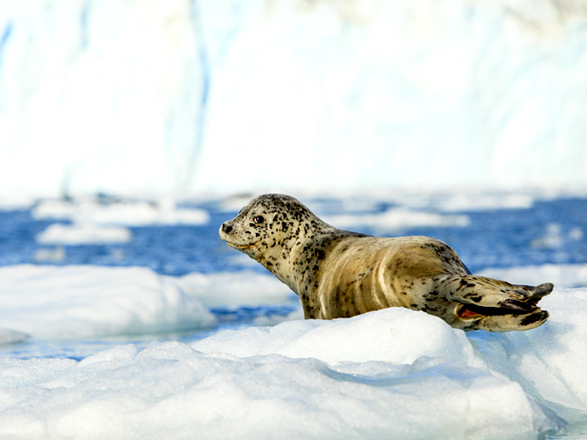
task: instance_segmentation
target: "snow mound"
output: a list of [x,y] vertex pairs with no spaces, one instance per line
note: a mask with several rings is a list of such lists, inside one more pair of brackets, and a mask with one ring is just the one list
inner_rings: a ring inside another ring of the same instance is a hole
[[187,439],[196,435],[211,439],[268,439],[281,437],[317,439],[401,438],[480,439],[535,438],[537,432],[553,426],[540,409],[530,401],[518,384],[488,371],[434,358],[421,358],[410,364],[395,364],[364,359],[360,362],[334,366],[315,359],[296,359],[275,355],[241,358],[223,354],[203,354],[179,342],[154,343],[141,352],[131,345],[117,347],[77,362],[69,359],[0,359],[0,432],[25,439],[52,438],[115,439],[138,438],[147,440],[164,438]]
[[241,271],[239,272],[222,272],[209,274],[193,273],[178,277],[167,277],[168,281],[176,284],[187,294],[197,297],[199,301],[208,306],[233,306],[286,303],[297,297],[287,286],[272,276],[260,274],[253,271]]
[[587,289],[556,286],[555,291],[541,301],[540,306],[550,312],[550,318],[543,326],[528,332],[513,332],[501,335],[496,335],[485,333],[476,336],[484,340],[482,346],[486,352],[485,360],[496,370],[516,380],[539,400],[546,402],[561,416],[570,421],[584,421],[587,410],[587,383],[585,379],[585,367],[587,363],[587,351],[584,346],[587,336]]
[[374,361],[398,364],[412,364],[420,358],[441,359],[445,362],[461,363],[471,368],[494,371],[521,384],[530,397],[547,406],[566,420],[579,422],[587,411],[587,384],[584,380],[584,367],[587,363],[587,354],[582,345],[587,338],[587,289],[571,289],[556,285],[552,294],[542,300],[541,305],[552,314],[544,325],[529,332],[490,333],[482,331],[467,333],[453,329],[440,319],[429,315],[400,308],[393,308],[370,313],[353,318],[328,321],[317,320],[284,322],[274,327],[259,327],[240,330],[226,330],[192,344],[192,348],[207,353],[225,353],[242,358],[277,354],[293,358],[315,358],[334,366],[355,362]]
[[83,338],[124,334],[154,333],[208,327],[214,324],[215,320],[208,310],[194,297],[185,293],[176,285],[146,268],[130,267],[69,266],[65,267],[20,265],[0,268],[0,321],[4,327],[27,333],[36,338]]
[[315,358],[334,365],[349,362],[358,362],[366,360],[400,363],[412,363],[421,356],[438,357],[453,361],[465,360],[472,366],[478,367],[483,365],[475,355],[463,332],[456,332],[442,320],[422,312],[416,312],[401,308],[391,308],[346,319],[339,319],[331,321],[317,320],[285,322],[274,327],[255,327],[242,330],[225,330],[191,345],[198,351],[228,353],[235,356],[244,357],[272,354],[278,354],[294,358]]

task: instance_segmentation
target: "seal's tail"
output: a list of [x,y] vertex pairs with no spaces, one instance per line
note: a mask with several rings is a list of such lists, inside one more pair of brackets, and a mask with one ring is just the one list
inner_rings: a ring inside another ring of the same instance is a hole
[[458,327],[466,329],[468,325],[474,324],[478,328],[493,331],[528,330],[539,326],[545,322],[548,317],[548,312],[540,309],[536,304],[553,290],[553,284],[547,283],[536,286],[515,285],[502,281],[480,276],[466,275],[466,276],[450,276],[442,283],[446,288],[443,293],[459,304],[455,310]]

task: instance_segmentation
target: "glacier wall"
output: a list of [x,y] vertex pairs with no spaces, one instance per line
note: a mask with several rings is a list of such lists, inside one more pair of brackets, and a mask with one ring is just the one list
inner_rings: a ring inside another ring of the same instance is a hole
[[218,192],[284,190],[340,190],[469,184],[511,186],[532,185],[583,186],[587,185],[587,7],[580,0],[350,0],[346,1],[256,0],[6,0],[0,3],[0,194],[58,195],[97,192]]

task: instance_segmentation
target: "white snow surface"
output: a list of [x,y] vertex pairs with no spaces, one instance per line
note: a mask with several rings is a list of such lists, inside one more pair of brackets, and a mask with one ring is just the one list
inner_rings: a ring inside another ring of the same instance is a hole
[[197,298],[207,306],[231,306],[236,307],[244,305],[263,304],[273,304],[286,303],[297,297],[287,286],[279,281],[274,276],[262,275],[253,271],[241,271],[239,272],[226,272],[207,274],[193,273],[178,277],[167,277],[168,281],[178,285],[182,291]]
[[112,268],[93,266],[48,266],[20,265],[0,268],[0,322],[3,327],[29,334],[38,339],[67,339],[90,338],[127,334],[155,333],[209,327],[216,321],[205,306],[193,296],[188,295],[177,286],[147,268],[135,267]]
[[[347,319],[327,321],[294,319],[280,324],[221,331],[190,344],[155,341],[140,351],[135,345],[121,345],[77,361],[70,359],[0,357],[0,438],[17,439],[80,438],[85,439],[234,438],[256,439],[287,438],[535,439],[539,432],[583,420],[587,412],[587,384],[583,378],[587,359],[587,288],[569,288],[558,285],[540,304],[552,314],[544,325],[531,331],[495,334],[480,331],[468,333],[454,329],[436,317],[396,307]],[[182,278],[162,277],[144,268],[110,268],[87,266],[59,267],[22,265],[0,269],[1,327],[29,334],[34,338],[93,336],[103,334],[147,332],[213,324],[202,303],[220,303],[223,287],[238,283],[251,292],[265,275],[249,273],[239,282],[237,273],[209,276],[199,274]],[[278,303],[287,299],[285,291],[272,296],[269,281],[256,301]],[[234,291],[227,298],[227,304],[242,302]]]
[[207,308],[215,306],[235,307],[244,305],[285,304],[296,298],[291,291],[274,277],[249,271],[208,274],[194,273],[179,277],[159,275],[147,268],[130,267],[16,265],[0,267],[0,326],[25,333],[41,339],[75,339],[134,334],[173,332],[209,327],[217,323]]

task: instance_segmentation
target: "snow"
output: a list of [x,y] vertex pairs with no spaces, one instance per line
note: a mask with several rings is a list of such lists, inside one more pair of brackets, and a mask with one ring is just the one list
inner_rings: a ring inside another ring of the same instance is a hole
[[366,360],[390,362],[396,364],[412,364],[420,357],[442,358],[447,361],[463,361],[469,365],[477,367],[482,365],[475,356],[463,332],[455,332],[440,320],[422,312],[415,313],[406,309],[389,309],[381,313],[371,313],[359,318],[336,320],[331,322],[318,320],[285,322],[274,327],[257,327],[241,330],[229,330],[218,333],[192,345],[197,351],[228,353],[241,358],[272,354],[277,354],[294,358],[315,358],[334,365],[350,362],[361,362]]
[[[246,305],[289,304],[297,298],[285,285],[273,277],[251,271],[216,273],[211,274],[193,273],[180,277],[162,276],[145,267],[55,266],[17,265],[0,268],[0,321],[3,327],[43,339],[78,339],[133,334],[151,334],[212,327],[217,322],[208,309],[215,306],[234,307]],[[10,342],[11,335],[6,332],[5,337]]]
[[251,271],[240,271],[238,272],[222,272],[210,274],[193,273],[178,277],[166,277],[168,281],[177,285],[187,294],[195,297],[206,306],[233,306],[288,303],[297,296],[285,285],[272,276],[264,275]]
[[423,358],[434,359],[442,364],[455,363],[493,373],[519,382],[530,397],[554,410],[568,420],[581,420],[587,410],[587,385],[583,379],[587,352],[579,346],[587,337],[587,289],[574,289],[556,286],[554,292],[540,303],[552,314],[546,324],[533,331],[493,334],[479,331],[467,334],[451,328],[442,321],[427,314],[401,309],[389,309],[348,319],[330,321],[286,322],[270,328],[252,328],[234,331],[224,331],[192,344],[193,349],[207,353],[227,353],[242,358],[278,354],[292,358],[313,358],[335,365],[366,362],[388,362],[394,365],[412,365]]
[[[307,438],[400,438],[479,439],[536,438],[537,433],[582,421],[587,411],[587,385],[583,379],[587,355],[581,344],[587,337],[587,288],[569,288],[557,284],[552,294],[540,303],[552,314],[544,325],[531,331],[496,334],[479,331],[468,333],[454,329],[434,316],[401,308],[392,308],[337,321],[303,320],[297,311],[277,325],[221,330],[192,342],[152,342],[144,348],[131,344],[117,345],[81,359],[45,358],[21,359],[0,355],[0,432],[4,437],[23,439],[66,438],[154,439],[172,435],[173,439],[192,438],[195,432],[210,438],[273,438],[284,435]],[[285,303],[292,298],[271,276],[250,271],[188,275],[181,277],[160,276],[145,268],[128,267],[68,266],[64,267],[21,265],[0,268],[1,316],[0,340],[6,344],[33,338],[77,338],[170,331],[215,325],[207,307],[248,303]],[[533,268],[543,280],[553,270],[550,266]],[[507,275],[525,275],[523,269],[514,269]],[[569,266],[560,266],[560,273],[569,273]]]
[[96,266],[46,266],[21,265],[0,268],[0,321],[3,327],[25,333],[40,339],[63,339],[92,338],[125,334],[156,333],[210,327],[215,323],[214,316],[195,298],[185,293],[176,285],[146,268],[134,267],[103,268]]
[[[0,359],[0,382],[12,385],[4,389],[0,417],[0,433],[19,433],[20,438],[129,438],[155,439],[172,436],[177,439],[193,438],[194,433],[210,438],[253,438],[268,439],[286,435],[295,438],[371,438],[396,437],[410,439],[432,436],[436,438],[532,438],[535,423],[547,422],[540,410],[530,402],[516,383],[481,370],[459,366],[457,370],[447,370],[450,364],[422,358],[412,365],[397,365],[374,362],[334,366],[312,359],[293,359],[276,355],[247,359],[199,353],[183,343],[170,342],[163,344],[154,344],[139,353],[131,346],[122,346],[87,358],[80,362],[50,359],[16,360]],[[414,425],[422,429],[415,433]]]

